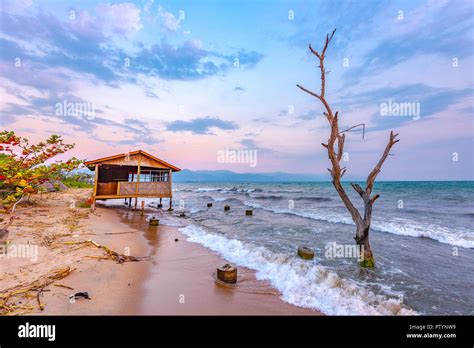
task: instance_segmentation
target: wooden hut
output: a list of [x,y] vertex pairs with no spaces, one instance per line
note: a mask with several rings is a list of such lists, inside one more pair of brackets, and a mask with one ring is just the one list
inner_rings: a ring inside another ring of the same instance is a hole
[[85,162],[86,166],[95,173],[93,196],[93,205],[98,200],[128,198],[131,205],[131,198],[135,198],[135,207],[136,209],[138,197],[155,197],[160,198],[160,204],[163,198],[169,198],[170,202],[170,210],[172,207],[172,173],[182,170],[142,150],[115,155]]

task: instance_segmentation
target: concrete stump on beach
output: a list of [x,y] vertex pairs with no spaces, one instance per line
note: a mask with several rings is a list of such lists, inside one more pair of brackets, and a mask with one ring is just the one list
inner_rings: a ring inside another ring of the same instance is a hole
[[217,278],[222,281],[226,283],[236,284],[237,280],[237,268],[229,264],[226,264],[222,266],[217,268]]
[[297,252],[298,256],[306,260],[310,260],[314,258],[314,252],[309,248],[305,246],[299,246]]
[[225,205],[224,207],[224,211],[229,211],[230,210],[230,206],[229,205]]
[[207,207],[210,208],[211,208],[213,204],[211,203],[207,203]]
[[158,226],[159,224],[159,219],[158,219],[154,217],[152,217],[149,221],[149,225],[152,226]]
[[253,215],[253,211],[251,210],[246,210],[245,214],[247,215],[245,216],[252,216]]

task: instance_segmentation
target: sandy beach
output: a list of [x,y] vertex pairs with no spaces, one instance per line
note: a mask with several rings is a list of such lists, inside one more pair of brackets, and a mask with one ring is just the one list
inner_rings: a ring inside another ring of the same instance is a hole
[[[254,271],[243,268],[238,268],[238,283],[234,285],[225,284],[215,279],[215,268],[228,262],[199,244],[186,242],[186,237],[174,227],[165,226],[149,227],[145,216],[138,211],[108,208],[98,205],[95,212],[82,208],[71,208],[71,200],[79,201],[91,193],[86,189],[70,189],[64,192],[32,196],[30,203],[18,207],[18,217],[10,229],[9,239],[12,244],[37,246],[37,257],[3,257],[1,264],[0,278],[2,295],[23,288],[32,282],[44,280],[57,269],[72,268],[70,274],[47,285],[38,294],[38,290],[10,297],[9,304],[15,309],[6,314],[85,315],[101,314],[108,315],[246,315],[314,315],[319,313],[312,310],[296,307],[282,301],[279,292],[268,283],[256,279]],[[107,257],[106,253],[93,245],[80,242],[91,240],[121,254],[143,257],[143,261],[118,263]],[[86,291],[91,299],[78,298],[71,301],[70,295]]]

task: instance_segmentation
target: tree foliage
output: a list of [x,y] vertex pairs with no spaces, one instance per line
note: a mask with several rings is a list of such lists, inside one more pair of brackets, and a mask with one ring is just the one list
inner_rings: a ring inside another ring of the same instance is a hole
[[2,212],[8,212],[12,205],[25,195],[36,193],[41,184],[48,180],[54,180],[78,167],[83,161],[73,157],[65,161],[57,160],[49,164],[46,163],[59,155],[71,150],[75,144],[65,144],[60,135],[52,135],[47,139],[36,144],[30,144],[28,140],[17,135],[12,131],[1,131],[0,136],[0,202],[3,207]]

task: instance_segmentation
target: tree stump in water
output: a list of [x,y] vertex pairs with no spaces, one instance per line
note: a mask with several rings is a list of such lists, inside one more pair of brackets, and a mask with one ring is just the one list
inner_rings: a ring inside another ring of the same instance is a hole
[[152,217],[149,221],[149,225],[152,226],[158,226],[159,224],[159,219],[157,219],[154,217]]
[[301,258],[306,260],[310,260],[314,258],[314,252],[310,249],[309,248],[304,246],[299,246],[298,249],[297,253]]
[[217,268],[217,278],[222,281],[226,283],[236,284],[237,280],[237,268],[228,264],[224,264],[226,265]]

